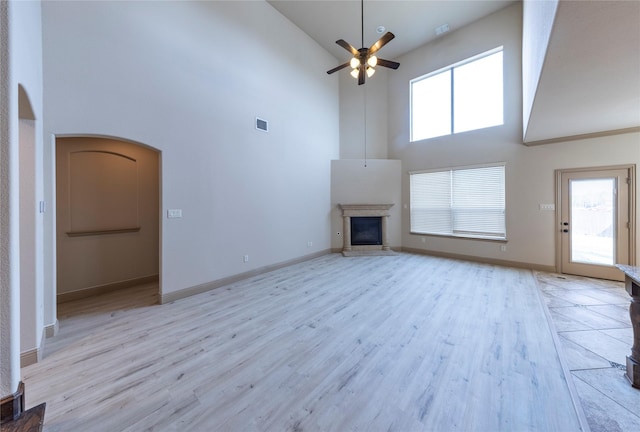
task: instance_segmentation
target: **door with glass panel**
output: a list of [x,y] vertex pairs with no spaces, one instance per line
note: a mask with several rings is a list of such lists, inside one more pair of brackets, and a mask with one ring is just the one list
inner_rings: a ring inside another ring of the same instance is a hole
[[561,250],[560,271],[564,273],[613,280],[625,280],[622,272],[616,268],[614,264],[628,264],[633,253],[631,237],[633,222],[630,204],[633,175],[631,167],[581,170],[568,170],[559,172],[560,188],[560,246]]

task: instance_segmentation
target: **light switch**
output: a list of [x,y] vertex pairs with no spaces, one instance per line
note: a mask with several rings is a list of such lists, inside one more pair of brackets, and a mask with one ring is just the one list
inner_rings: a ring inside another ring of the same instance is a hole
[[180,209],[168,209],[167,213],[167,217],[170,218],[182,218],[182,210]]
[[555,209],[555,204],[539,204],[539,209],[541,210],[550,211],[554,211]]

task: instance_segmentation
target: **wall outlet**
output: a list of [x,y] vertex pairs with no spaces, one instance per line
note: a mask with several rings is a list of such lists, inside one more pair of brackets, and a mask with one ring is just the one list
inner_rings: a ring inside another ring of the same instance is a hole
[[308,241],[307,243],[307,247],[310,248],[313,246],[313,242],[312,241]]
[[507,247],[506,245],[502,245],[501,244],[500,249],[502,252],[506,252],[507,251]]
[[421,237],[421,239],[422,243],[426,243],[426,238],[425,237]]
[[243,258],[243,262],[245,263],[249,262],[249,255],[244,255]]

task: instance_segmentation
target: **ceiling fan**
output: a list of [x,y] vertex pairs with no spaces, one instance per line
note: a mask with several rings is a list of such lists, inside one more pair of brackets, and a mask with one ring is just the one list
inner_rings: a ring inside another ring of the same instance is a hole
[[351,75],[358,80],[358,85],[365,84],[365,75],[370,78],[375,72],[375,68],[377,65],[393,69],[397,69],[401,63],[378,58],[374,54],[396,36],[392,32],[387,32],[369,48],[364,47],[364,27],[363,0],[361,0],[361,42],[362,48],[357,49],[343,39],[336,40],[336,43],[348,51],[354,56],[350,61],[340,65],[328,71],[327,74],[331,74],[348,66],[352,67]]

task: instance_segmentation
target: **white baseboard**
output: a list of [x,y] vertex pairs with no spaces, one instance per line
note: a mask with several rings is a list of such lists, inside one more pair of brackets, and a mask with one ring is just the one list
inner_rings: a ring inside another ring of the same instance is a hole
[[57,294],[57,302],[62,303],[80,299],[90,297],[120,289],[128,288],[139,285],[150,283],[158,282],[159,278],[159,275],[154,275],[137,278],[91,287],[84,289]]
[[49,325],[44,328],[46,338],[50,338],[56,336],[59,330],[59,322],[56,318],[56,320],[53,324]]
[[306,261],[328,254],[332,250],[324,250],[319,252],[311,254],[298,258],[267,266],[210,282],[168,293],[162,294],[160,303],[164,304],[205,292],[233,283],[275,270]]

